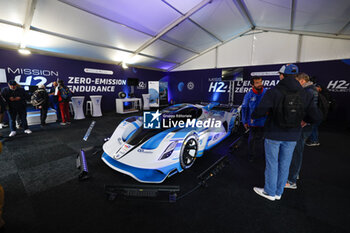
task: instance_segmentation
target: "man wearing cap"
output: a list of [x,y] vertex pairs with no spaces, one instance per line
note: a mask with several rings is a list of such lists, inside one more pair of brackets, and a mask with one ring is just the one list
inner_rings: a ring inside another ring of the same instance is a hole
[[[259,118],[267,115],[267,119],[265,123],[265,143],[264,141],[266,161],[265,174],[265,183],[264,188],[254,187],[254,191],[259,195],[272,201],[280,199],[287,181],[289,172],[289,168],[297,140],[301,137],[301,128],[305,123],[303,119],[309,123],[320,121],[321,117],[313,100],[312,94],[305,92],[300,84],[296,79],[298,72],[298,67],[293,64],[288,64],[281,67],[280,72],[280,82],[273,88],[267,91],[258,106],[252,114],[253,119]],[[296,97],[295,103],[297,103],[296,114],[302,118],[296,118],[298,122],[294,122],[294,126],[286,126],[280,122],[281,113],[280,109],[286,109],[285,102],[286,98],[292,95]]]
[[8,83],[8,87],[7,87],[2,90],[2,94],[8,104],[9,110],[8,109],[9,122],[11,131],[9,137],[14,137],[16,134],[16,119],[17,115],[18,115],[21,121],[22,126],[26,134],[31,134],[32,132],[28,127],[27,121],[26,116],[27,118],[26,106],[25,93],[24,89],[19,86],[14,80],[10,80]]

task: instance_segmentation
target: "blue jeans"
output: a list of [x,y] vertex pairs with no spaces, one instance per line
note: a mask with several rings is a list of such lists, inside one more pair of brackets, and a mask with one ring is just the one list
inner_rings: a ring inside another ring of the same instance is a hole
[[319,141],[318,132],[318,128],[320,124],[320,123],[316,124],[311,125],[313,126],[312,128],[312,132],[309,138],[309,141],[312,142],[317,142]]
[[303,156],[304,146],[306,141],[311,134],[314,125],[308,125],[308,126],[303,127],[300,139],[298,140],[294,150],[292,160],[290,165],[289,172],[288,181],[291,183],[296,183],[297,179],[298,176],[301,168]]
[[264,189],[267,194],[271,196],[279,195],[278,196],[282,195],[285,185],[287,181],[289,172],[289,168],[293,154],[294,149],[296,145],[296,141],[280,141],[265,139],[265,154],[266,158],[265,179],[265,184]]
[[21,126],[22,126],[24,130],[28,129],[27,118],[27,113],[25,108],[20,110],[16,109],[10,109],[8,112],[9,120],[10,130],[12,131],[16,131],[16,119],[17,115],[18,115],[21,122]]

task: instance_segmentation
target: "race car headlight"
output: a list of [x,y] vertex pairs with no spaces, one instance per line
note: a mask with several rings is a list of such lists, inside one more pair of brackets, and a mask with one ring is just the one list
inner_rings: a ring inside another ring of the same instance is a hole
[[169,146],[168,146],[159,159],[160,160],[166,159],[166,158],[170,157],[174,150],[177,144],[177,141],[172,142]]

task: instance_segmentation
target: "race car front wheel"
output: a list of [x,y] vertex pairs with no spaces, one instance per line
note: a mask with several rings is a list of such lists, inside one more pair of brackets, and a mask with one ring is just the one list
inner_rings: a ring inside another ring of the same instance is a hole
[[180,161],[181,167],[184,169],[186,169],[192,166],[196,158],[198,149],[198,143],[196,138],[193,134],[185,139],[181,150]]

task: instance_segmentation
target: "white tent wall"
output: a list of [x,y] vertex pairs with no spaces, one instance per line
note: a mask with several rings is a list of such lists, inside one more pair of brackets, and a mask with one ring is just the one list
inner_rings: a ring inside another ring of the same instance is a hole
[[[218,67],[229,67],[233,65],[231,64],[236,64],[236,66],[246,66],[251,65],[252,55],[252,51],[253,37],[252,35],[248,35],[246,36],[238,37],[238,38],[229,42],[218,47]],[[182,69],[182,66],[177,69]]]
[[252,58],[251,65],[257,65],[276,64],[281,63],[294,62],[297,60],[298,42],[298,35],[290,34],[279,33],[270,32],[262,33],[253,35],[252,54]]
[[350,58],[350,40],[336,39],[325,38],[309,36],[302,36],[301,51],[300,58],[300,62],[320,61],[325,60],[347,59]]
[[[350,40],[319,37],[276,32],[251,32],[221,45],[183,64],[171,71],[179,71],[203,69],[248,66],[302,62],[321,61],[350,58]],[[217,50],[217,55],[214,51]]]
[[[216,49],[214,49],[186,63],[179,68],[182,68],[178,71],[183,70],[189,70],[208,69],[215,68],[216,64]],[[172,71],[177,71],[177,69],[176,69]]]

